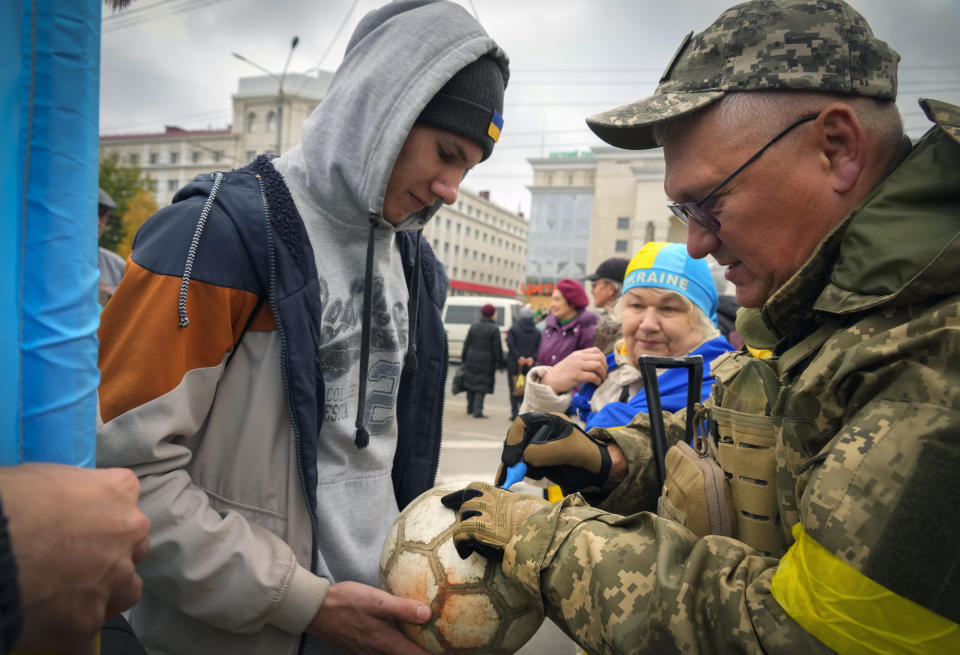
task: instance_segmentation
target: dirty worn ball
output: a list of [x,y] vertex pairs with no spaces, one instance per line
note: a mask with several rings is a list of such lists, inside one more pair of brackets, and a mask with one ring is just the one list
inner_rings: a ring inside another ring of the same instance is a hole
[[499,562],[490,561],[475,553],[463,561],[457,553],[451,537],[455,522],[455,513],[441,504],[440,497],[465,486],[461,484],[437,486],[420,495],[403,510],[391,528],[382,551],[379,571],[382,588],[393,594],[421,601],[431,607],[432,617],[425,625],[402,625],[403,632],[412,640],[433,653],[505,655],[516,651],[533,636],[543,621],[543,615],[515,583],[504,576]]

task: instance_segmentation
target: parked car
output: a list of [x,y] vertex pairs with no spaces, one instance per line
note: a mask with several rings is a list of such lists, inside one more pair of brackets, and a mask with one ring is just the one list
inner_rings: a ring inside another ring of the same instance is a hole
[[516,318],[517,311],[524,304],[516,299],[499,296],[456,296],[448,298],[443,311],[443,322],[448,336],[449,352],[449,359],[454,362],[460,362],[463,344],[470,326],[480,319],[480,308],[487,303],[494,305],[497,309],[497,320],[502,339],[504,352],[506,352],[506,340],[507,332]]

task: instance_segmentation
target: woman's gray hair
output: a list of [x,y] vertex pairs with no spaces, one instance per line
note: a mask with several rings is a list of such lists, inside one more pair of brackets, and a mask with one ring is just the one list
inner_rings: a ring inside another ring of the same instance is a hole
[[[669,294],[677,298],[687,309],[690,320],[691,327],[699,331],[702,343],[720,336],[721,332],[711,319],[704,313],[702,309],[687,298],[681,294],[671,290],[655,287],[643,287],[652,291],[661,296]],[[625,293],[618,299],[616,307],[617,314],[621,316],[621,306],[626,295]]]

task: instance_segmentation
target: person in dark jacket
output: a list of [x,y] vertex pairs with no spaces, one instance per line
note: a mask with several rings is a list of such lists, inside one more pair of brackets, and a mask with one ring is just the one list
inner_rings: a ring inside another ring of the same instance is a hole
[[505,368],[496,308],[491,304],[486,304],[481,307],[481,318],[471,326],[464,342],[462,354],[464,388],[467,393],[467,412],[477,418],[487,418],[483,413],[484,395],[493,392],[496,370]]
[[518,319],[508,331],[507,338],[508,351],[506,356],[508,379],[508,393],[511,405],[511,420],[516,418],[524,395],[515,393],[516,378],[520,373],[525,374],[533,366],[539,347],[542,335],[534,323],[534,312],[528,305],[518,310]]

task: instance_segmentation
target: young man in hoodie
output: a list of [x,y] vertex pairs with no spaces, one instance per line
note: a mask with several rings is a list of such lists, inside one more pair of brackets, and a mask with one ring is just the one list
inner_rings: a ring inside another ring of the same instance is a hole
[[440,313],[449,279],[418,231],[443,203],[453,203],[465,172],[489,156],[498,137],[509,61],[468,12],[450,2],[410,0],[390,4],[367,15],[356,29],[326,97],[304,124],[301,143],[275,160],[263,156],[238,171],[199,176],[139,231],[125,279],[103,315],[98,465],[130,466],[141,478],[141,506],[152,521],[152,549],[139,566],[145,590],[130,619],[150,652],[167,653],[321,653],[423,653],[395,629],[395,621],[420,622],[430,614],[425,606],[378,591],[377,567],[382,543],[400,508],[433,484],[438,460],[447,351]]

